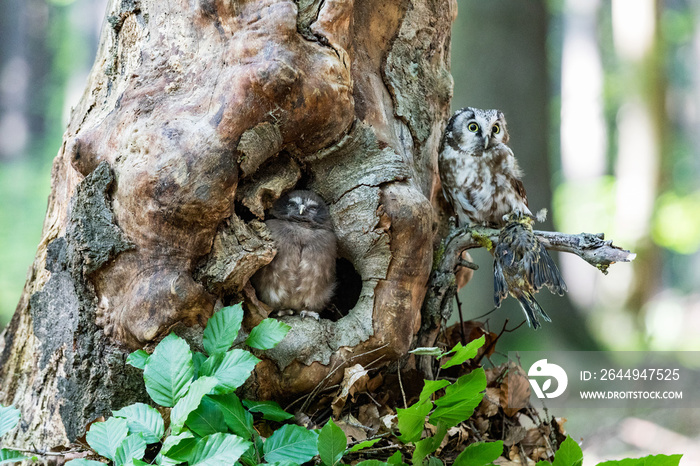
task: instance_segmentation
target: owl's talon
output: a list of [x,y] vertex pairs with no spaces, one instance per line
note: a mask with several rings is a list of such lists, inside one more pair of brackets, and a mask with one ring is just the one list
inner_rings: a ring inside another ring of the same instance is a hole
[[305,310],[300,311],[300,316],[302,319],[307,317],[311,317],[318,321],[320,321],[320,316],[317,312]]
[[286,309],[284,310],[280,310],[275,312],[274,315],[276,317],[281,317],[294,315],[294,311],[290,309]]

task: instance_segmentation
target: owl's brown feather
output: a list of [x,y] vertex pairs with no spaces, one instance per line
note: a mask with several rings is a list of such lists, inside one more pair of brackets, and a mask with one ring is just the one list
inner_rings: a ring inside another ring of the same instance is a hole
[[270,212],[276,217],[265,221],[269,229],[276,246],[277,252],[272,262],[258,271],[251,280],[259,299],[276,311],[290,310],[297,312],[308,311],[319,313],[330,303],[335,287],[336,236],[333,231],[327,207],[321,198],[311,191],[294,191],[279,199]]

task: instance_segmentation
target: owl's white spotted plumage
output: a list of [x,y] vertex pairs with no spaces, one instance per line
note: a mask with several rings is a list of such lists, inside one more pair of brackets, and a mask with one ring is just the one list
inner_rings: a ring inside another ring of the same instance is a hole
[[448,122],[444,135],[438,161],[443,193],[455,212],[460,226],[475,224],[486,225],[502,229],[494,253],[494,302],[497,308],[508,294],[518,299],[530,326],[539,327],[538,315],[549,321],[548,317],[533,295],[544,286],[561,296],[566,290],[566,286],[555,264],[532,230],[532,214],[528,206],[527,198],[521,178],[522,173],[512,151],[507,145],[509,137],[503,113],[497,110],[484,110],[467,107],[456,112]]
[[527,199],[521,179],[522,173],[511,149],[506,145],[509,138],[503,113],[497,110],[483,110],[468,107],[458,111],[450,119],[446,128],[439,157],[439,168],[444,194],[454,210],[460,225],[477,224],[486,224],[499,227],[505,225],[504,216],[516,212],[525,215],[532,215],[527,205]]
[[327,206],[319,196],[312,191],[298,190],[284,195],[274,205],[270,212],[271,218],[265,222],[271,233],[277,252],[272,262],[258,271],[251,280],[259,299],[279,313],[290,311],[316,317],[330,303],[335,287],[336,240]]

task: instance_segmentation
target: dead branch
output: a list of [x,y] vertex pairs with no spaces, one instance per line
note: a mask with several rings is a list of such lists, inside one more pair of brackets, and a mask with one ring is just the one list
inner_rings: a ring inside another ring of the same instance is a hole
[[[449,319],[453,311],[452,300],[457,292],[455,271],[458,266],[470,266],[464,263],[461,254],[464,250],[485,247],[490,251],[497,245],[500,230],[481,226],[471,226],[456,228],[452,222],[449,233],[436,253],[433,270],[429,281],[428,290],[423,306],[423,319],[418,346],[432,346],[439,330],[441,321]],[[606,241],[603,234],[592,234],[588,233],[572,234],[544,231],[534,231],[535,235],[547,249],[575,254],[605,274],[609,266],[616,262],[631,262],[637,255],[614,245],[611,240]],[[430,358],[421,358],[420,367],[425,377],[431,377]]]

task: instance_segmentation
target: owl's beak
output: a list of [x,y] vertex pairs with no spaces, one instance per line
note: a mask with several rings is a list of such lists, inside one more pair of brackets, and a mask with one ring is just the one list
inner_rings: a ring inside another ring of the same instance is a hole
[[305,210],[305,204],[304,206],[303,204],[299,206],[299,215],[303,215],[303,214]]
[[488,149],[488,148],[490,141],[490,137],[485,137],[484,140],[484,149]]

